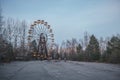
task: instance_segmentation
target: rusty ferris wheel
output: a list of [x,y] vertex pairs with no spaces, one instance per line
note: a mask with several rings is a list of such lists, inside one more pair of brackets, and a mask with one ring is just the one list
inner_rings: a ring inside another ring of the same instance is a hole
[[38,21],[34,21],[33,25],[32,23],[29,30],[28,31],[29,35],[28,36],[29,50],[32,57],[36,59],[47,59],[50,54],[50,49],[51,51],[54,43],[54,35],[52,31],[52,29],[50,25],[48,25],[48,23],[43,20],[36,20]]

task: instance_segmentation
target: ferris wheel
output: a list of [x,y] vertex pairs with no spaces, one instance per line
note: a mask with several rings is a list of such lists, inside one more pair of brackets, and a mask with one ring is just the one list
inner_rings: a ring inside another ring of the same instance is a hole
[[31,23],[30,29],[28,31],[28,35],[29,33],[28,37],[29,49],[32,53],[33,51],[33,56],[37,56],[38,57],[42,55],[42,57],[45,56],[47,56],[48,52],[48,47],[50,49],[54,43],[54,35],[52,29],[50,25],[48,25],[48,23],[43,20],[36,20],[38,21],[34,21],[32,25]]

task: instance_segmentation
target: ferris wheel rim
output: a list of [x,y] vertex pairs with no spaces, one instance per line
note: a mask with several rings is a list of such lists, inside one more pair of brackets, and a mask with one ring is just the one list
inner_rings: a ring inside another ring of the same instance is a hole
[[[29,35],[28,36],[28,43],[32,41],[31,40],[33,37],[34,36],[37,36],[39,34],[40,35],[39,33],[35,32],[32,32],[34,31],[36,30],[37,31],[36,27],[37,29],[38,27],[41,32],[43,31],[40,30],[45,30],[43,32],[46,31],[47,30],[46,36],[47,34],[47,39],[50,40],[51,44],[51,46],[54,42],[54,35],[52,31],[51,27],[48,23],[48,22],[43,21],[45,20],[38,20],[36,21],[35,21],[30,25],[30,29],[28,31]],[[37,35],[35,35],[35,33],[37,34]],[[34,35],[32,34],[34,33],[34,34]],[[34,30],[34,29],[35,29],[35,30]]]

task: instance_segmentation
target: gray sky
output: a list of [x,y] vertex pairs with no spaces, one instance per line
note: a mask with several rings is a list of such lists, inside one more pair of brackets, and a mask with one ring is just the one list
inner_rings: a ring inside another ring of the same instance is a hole
[[38,19],[47,21],[51,26],[55,35],[55,42],[59,43],[67,39],[75,38],[79,39],[83,37],[84,32],[87,31],[88,33],[96,35],[97,37],[98,38],[102,36],[102,37],[111,36],[111,35],[119,33],[120,35],[120,0],[0,0],[2,5],[2,13],[5,18],[10,17],[14,18],[15,19],[26,20],[29,24],[33,22],[34,20],[38,20]]

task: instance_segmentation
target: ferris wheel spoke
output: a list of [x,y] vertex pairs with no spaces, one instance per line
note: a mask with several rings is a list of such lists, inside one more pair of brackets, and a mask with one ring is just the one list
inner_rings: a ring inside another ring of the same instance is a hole
[[44,30],[47,34],[47,29],[46,25],[43,26],[45,27]]
[[41,34],[42,31],[41,24],[38,25],[38,30],[39,30]]
[[41,28],[43,34],[44,32],[44,27],[42,23]]
[[43,25],[43,30],[45,34],[46,32],[46,28],[44,24]]
[[41,30],[41,26],[40,28],[41,23],[40,25],[39,23],[37,27],[40,32]]
[[40,34],[42,32],[41,29],[40,24],[39,26],[38,24],[37,29],[38,34]]
[[36,31],[32,34],[37,35],[38,33]]
[[39,31],[37,27],[35,30],[35,31],[38,35],[39,33]]
[[44,25],[43,24],[44,28],[44,32],[46,32],[46,26]]

